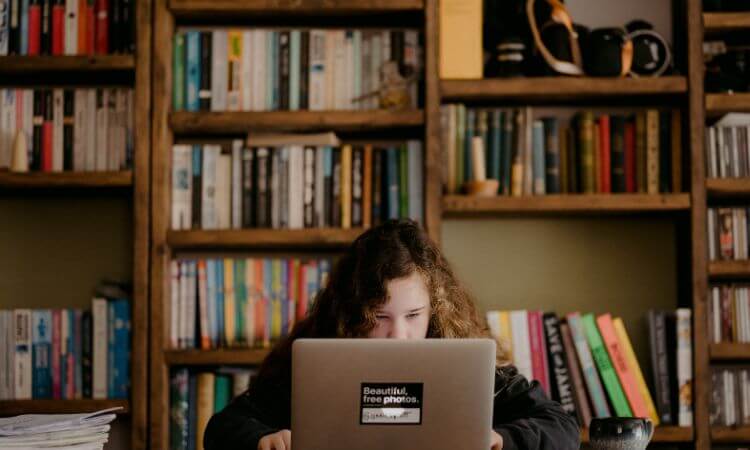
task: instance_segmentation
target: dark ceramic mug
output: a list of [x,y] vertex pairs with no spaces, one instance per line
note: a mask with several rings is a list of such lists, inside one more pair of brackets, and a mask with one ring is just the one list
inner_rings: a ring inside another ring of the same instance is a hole
[[654,428],[652,423],[649,419],[639,418],[616,418],[598,418],[592,419],[589,429],[589,439],[591,447],[598,450],[642,450],[646,448],[653,435]]

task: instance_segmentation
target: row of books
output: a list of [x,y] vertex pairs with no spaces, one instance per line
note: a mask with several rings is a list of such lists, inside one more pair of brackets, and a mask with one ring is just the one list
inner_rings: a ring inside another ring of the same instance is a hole
[[748,259],[748,215],[750,211],[745,207],[708,208],[707,215],[708,215],[707,226],[709,259],[713,261],[720,260],[743,260]]
[[173,146],[172,183],[172,229],[224,229],[255,228],[296,229],[318,227],[367,227],[389,218],[409,218],[422,222],[424,206],[424,161],[421,141],[414,141],[382,147],[369,144],[333,146],[289,145],[278,147],[257,146],[263,140],[250,138],[246,144],[239,140],[234,140],[230,146],[217,144]]
[[[385,87],[394,88],[406,79],[413,79],[422,66],[420,36],[417,30],[265,29],[179,29],[174,37],[173,58],[173,110],[202,111],[338,110],[376,109],[380,107],[378,90]],[[403,93],[411,97],[403,106],[418,107],[417,83],[415,79]]]
[[318,292],[327,281],[331,268],[331,261],[326,259],[303,260],[296,258],[225,258],[220,259],[176,260],[171,261],[170,344],[172,348],[267,347],[272,343],[287,335],[296,321],[304,317]]
[[133,131],[133,115],[134,101],[132,89],[108,88],[100,89],[0,89],[0,169],[10,168],[17,142],[21,134],[28,154],[28,170],[48,172],[73,171],[113,171],[126,169],[132,166],[134,144]]
[[718,367],[713,370],[711,376],[712,388],[711,393],[710,424],[718,426],[745,426],[750,425],[750,369],[746,367]]
[[690,309],[678,309],[676,313],[649,312],[654,383],[656,397],[652,397],[632,348],[630,340],[621,319],[607,314],[600,315],[571,313],[560,319],[556,314],[537,311],[488,311],[487,320],[491,333],[508,352],[513,363],[524,376],[537,381],[550,396],[561,404],[564,410],[577,417],[581,426],[587,426],[593,417],[649,417],[655,424],[692,426],[692,399],[691,395],[692,375],[691,313]]
[[498,180],[500,184],[498,194],[519,196],[570,193],[655,193],[680,192],[682,183],[681,166],[681,115],[679,110],[644,110],[631,115],[600,114],[597,118],[591,110],[580,111],[569,123],[557,117],[535,118],[531,108],[506,109],[502,108],[473,108],[460,104],[449,104],[441,107],[444,180],[445,191],[450,194],[460,193],[465,182],[486,179]]
[[737,178],[750,176],[750,114],[736,113],[729,113],[712,126],[707,128],[705,137],[706,141],[705,147],[706,155],[706,175],[710,178]]
[[0,0],[0,55],[83,55],[134,52],[134,0]]
[[711,286],[709,296],[709,332],[713,343],[729,342],[750,343],[750,289],[748,285],[734,284],[722,284],[724,285]]
[[3,335],[0,345],[0,399],[66,399],[97,398],[123,399],[128,397],[130,382],[130,310],[129,301],[124,299],[93,298],[90,312],[74,309],[26,309],[0,310],[0,329]]
[[235,397],[243,393],[248,387],[251,379],[255,374],[257,370],[237,367],[221,367],[212,371],[192,371],[186,368],[174,369],[170,376],[170,396],[169,449],[174,450],[194,450],[203,448],[203,436],[208,422],[212,415],[221,411]]

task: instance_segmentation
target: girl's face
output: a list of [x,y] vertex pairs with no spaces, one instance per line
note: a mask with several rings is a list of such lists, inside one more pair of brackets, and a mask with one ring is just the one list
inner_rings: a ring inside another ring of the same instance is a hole
[[422,276],[416,271],[409,276],[389,281],[386,286],[388,296],[385,304],[376,311],[377,324],[368,334],[368,338],[420,339],[426,338],[430,319],[430,299],[428,291]]

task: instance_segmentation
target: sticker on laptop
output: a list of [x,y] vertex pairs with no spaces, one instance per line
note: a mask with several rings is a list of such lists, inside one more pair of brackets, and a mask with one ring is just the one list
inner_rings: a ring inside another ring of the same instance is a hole
[[375,424],[380,425],[389,424],[398,425],[421,424],[422,416],[423,383],[370,383],[366,382],[361,384],[360,401],[360,425],[367,425]]

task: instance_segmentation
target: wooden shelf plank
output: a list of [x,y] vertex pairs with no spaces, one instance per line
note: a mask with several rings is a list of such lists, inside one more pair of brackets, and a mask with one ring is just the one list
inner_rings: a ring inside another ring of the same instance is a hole
[[[693,441],[694,431],[693,427],[663,426],[659,426],[655,428],[654,435],[651,442],[654,443],[674,443],[689,442]],[[584,427],[581,431],[581,441],[585,443],[589,443],[588,429]]]
[[680,94],[687,92],[687,82],[685,77],[670,76],[651,78],[596,78],[554,77],[500,78],[476,80],[442,80],[440,83],[442,99],[450,101],[474,101],[479,100],[528,99],[556,100],[610,97]]
[[424,7],[424,0],[169,0],[169,9],[177,16],[194,16],[208,14],[241,14],[284,15],[295,14],[307,16],[334,15],[338,16],[413,11],[421,11]]
[[721,198],[750,197],[750,178],[712,178],[706,180],[706,186],[707,194],[712,198]]
[[320,248],[340,248],[350,244],[355,239],[365,230],[361,228],[344,229],[332,228],[314,228],[310,229],[290,230],[259,229],[172,231],[167,232],[167,244],[175,249],[190,248],[196,249],[205,248],[288,248],[297,247]]
[[715,116],[723,113],[736,111],[740,112],[745,111],[750,111],[750,93],[733,93],[731,94],[706,94],[705,106],[707,114]]
[[366,131],[393,128],[416,127],[424,125],[424,112],[420,110],[396,111],[374,110],[372,111],[285,111],[253,112],[249,111],[237,112],[175,112],[170,114],[170,125],[175,133],[181,134],[198,133],[212,133],[216,134],[243,133],[252,130],[298,130]]
[[133,172],[129,170],[128,171],[106,172],[58,172],[54,173],[46,172],[30,172],[26,173],[0,172],[0,188],[93,188],[116,187],[130,187],[133,183]]
[[733,443],[750,442],[750,426],[738,427],[725,427],[711,426],[711,436],[712,442],[719,443]]
[[33,399],[31,400],[0,400],[0,415],[5,416],[10,416],[24,414],[45,414],[78,413],[91,412],[102,409],[116,407],[121,407],[124,409],[117,412],[117,414],[129,414],[129,401],[125,400],[110,400],[88,399],[63,400],[57,399]]
[[750,260],[725,260],[721,261],[709,261],[709,276],[712,278],[750,278]]
[[183,365],[260,365],[271,349],[261,348],[246,349],[226,349],[204,350],[173,350],[164,352],[165,363],[170,366]]
[[750,343],[711,343],[709,350],[711,359],[715,361],[736,360],[750,360]]
[[750,12],[713,12],[711,13],[703,13],[704,30],[708,33],[743,29],[750,28]]
[[565,214],[608,213],[635,213],[655,211],[673,211],[690,210],[690,199],[688,194],[662,194],[658,195],[638,194],[572,194],[570,195],[553,195],[518,197],[499,196],[493,197],[477,197],[453,195],[444,197],[443,202],[443,211],[445,216],[499,215],[506,214]]
[[87,72],[110,71],[135,71],[135,57],[131,55],[94,55],[90,56],[0,56],[0,74],[25,74],[31,72]]

